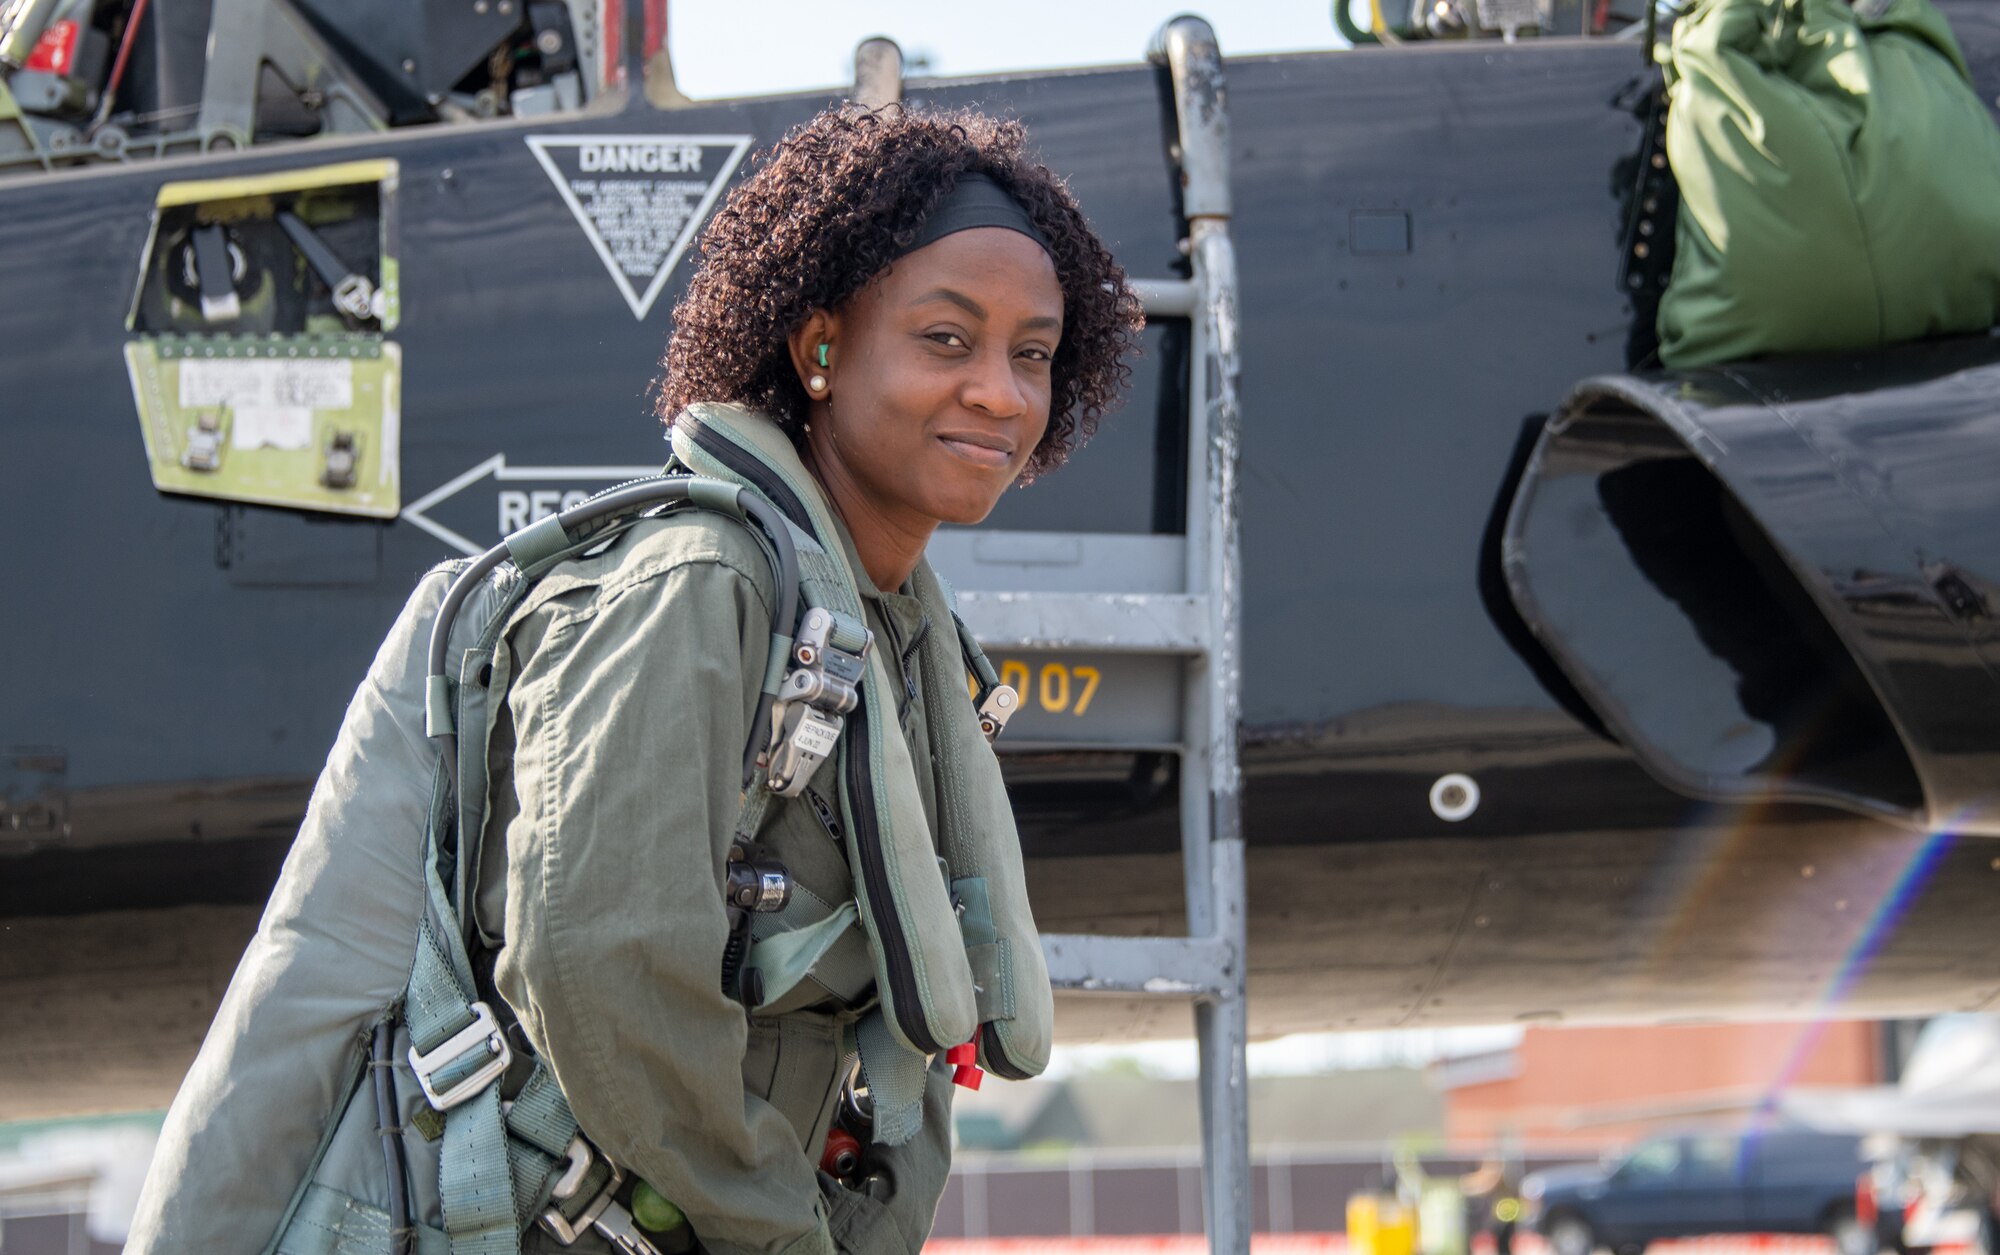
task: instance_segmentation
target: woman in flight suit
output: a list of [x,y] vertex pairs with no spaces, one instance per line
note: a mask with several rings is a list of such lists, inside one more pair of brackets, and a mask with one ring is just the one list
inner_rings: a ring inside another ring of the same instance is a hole
[[[692,511],[630,532],[606,553],[569,562],[538,584],[508,633],[517,674],[493,748],[494,802],[478,910],[499,990],[559,1082],[584,1132],[607,1157],[678,1205],[709,1252],[916,1252],[924,1242],[949,1168],[949,1069],[935,1061],[924,1089],[922,1129],[905,1145],[870,1150],[877,1189],[854,1191],[816,1170],[848,1066],[842,1031],[873,998],[873,983],[821,972],[750,1015],[718,983],[727,926],[719,888],[738,804],[740,757],[765,669],[773,593],[769,562],[743,526]],[[915,656],[925,634],[955,629],[930,620],[911,583],[937,525],[979,523],[1011,485],[1055,468],[1089,435],[1122,386],[1140,316],[1124,277],[1059,179],[1025,153],[1022,127],[971,113],[827,110],[776,145],[707,226],[700,269],[677,309],[659,397],[667,426],[722,420],[790,444],[828,504],[889,677],[932,833],[941,803]],[[801,891],[833,905],[855,897],[838,830],[834,773],[823,769],[805,798],[776,807],[761,836]]]

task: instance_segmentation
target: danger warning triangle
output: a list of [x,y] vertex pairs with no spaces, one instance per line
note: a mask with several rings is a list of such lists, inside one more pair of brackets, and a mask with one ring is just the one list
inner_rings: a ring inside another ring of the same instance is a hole
[[653,134],[528,136],[526,142],[592,245],[636,318],[644,319],[750,146],[751,136]]

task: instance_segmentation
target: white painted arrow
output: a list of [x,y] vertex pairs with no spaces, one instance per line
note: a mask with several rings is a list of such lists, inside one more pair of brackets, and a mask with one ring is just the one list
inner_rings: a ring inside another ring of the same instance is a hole
[[489,475],[498,482],[523,481],[578,480],[612,483],[655,476],[660,473],[660,466],[509,466],[505,453],[497,453],[401,509],[401,517],[467,555],[478,555],[488,548],[431,519],[426,512]]

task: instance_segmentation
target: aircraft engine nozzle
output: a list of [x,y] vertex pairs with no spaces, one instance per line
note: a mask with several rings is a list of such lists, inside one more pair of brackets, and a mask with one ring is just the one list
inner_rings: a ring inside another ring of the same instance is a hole
[[1980,337],[1908,345],[1872,354],[1801,357],[1656,375],[1595,377],[1579,385],[1542,431],[1513,498],[1501,553],[1509,593],[1532,632],[1610,731],[1665,785],[1699,798],[1823,802],[1921,829],[2000,834],[2000,338]]

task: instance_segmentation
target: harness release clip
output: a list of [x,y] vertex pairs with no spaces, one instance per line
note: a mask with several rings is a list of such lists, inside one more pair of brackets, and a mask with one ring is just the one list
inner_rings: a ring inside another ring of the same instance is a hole
[[794,642],[791,662],[772,709],[772,729],[769,753],[769,787],[781,797],[799,796],[820,765],[833,754],[848,714],[858,707],[866,656],[873,643],[872,633],[852,620],[816,606],[804,615]]

